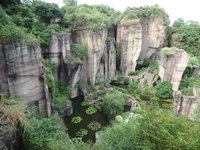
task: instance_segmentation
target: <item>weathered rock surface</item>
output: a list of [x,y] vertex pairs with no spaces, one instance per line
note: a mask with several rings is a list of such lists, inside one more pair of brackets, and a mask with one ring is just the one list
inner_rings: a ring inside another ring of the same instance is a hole
[[14,125],[10,123],[3,125],[0,124],[0,150],[21,150],[21,138],[20,131],[18,131],[16,126],[12,126]]
[[192,96],[181,96],[181,92],[179,91],[175,91],[174,94],[174,112],[179,113],[183,115],[185,115],[191,118],[195,108],[196,108],[197,98],[198,97]]
[[[115,65],[114,60],[113,60],[115,56],[112,55],[113,46],[108,46],[106,42],[106,40],[108,36],[108,29],[104,29],[94,32],[89,30],[81,29],[76,29],[74,32],[73,36],[73,40],[77,43],[78,43],[82,44],[86,46],[88,51],[88,59],[84,61],[83,60],[83,64],[80,77],[81,78],[81,82],[86,83],[88,83],[89,80],[92,85],[93,85],[100,79],[105,79],[115,74]],[[104,60],[101,59],[104,57]]]
[[73,106],[71,101],[69,101],[65,107],[58,112],[59,116],[63,117],[66,116],[70,116],[73,112]]
[[159,75],[162,81],[167,81],[172,84],[172,87],[174,91],[178,91],[179,85],[184,71],[186,67],[189,60],[189,55],[183,50],[182,49],[178,49],[176,54],[172,55],[162,55],[162,56],[159,67]]
[[137,60],[141,51],[142,45],[142,27],[139,20],[133,20],[129,21],[124,21],[120,23],[120,25],[117,30],[117,35],[118,51],[121,55],[121,65],[120,67],[122,71],[122,74],[126,76],[132,71],[135,71],[136,64],[136,60]]
[[200,76],[200,66],[196,68],[195,69],[192,75],[193,78],[199,78]]
[[[5,45],[1,50],[0,54],[4,53],[4,62],[6,62],[0,65],[4,68],[6,68],[1,74],[1,76],[4,82],[7,80],[8,86],[9,94],[10,94],[14,97],[20,98],[21,99],[25,101],[30,105],[38,105],[41,113],[46,112],[46,100],[44,86],[43,72],[43,68],[41,54],[41,50],[39,46],[35,45],[28,45],[22,41],[21,42],[13,44]],[[5,93],[1,93],[3,94],[7,94],[7,90],[4,90]],[[5,88],[7,85],[5,84],[4,85]]]
[[[155,57],[154,55],[157,55],[158,53],[161,49],[163,47],[166,36],[166,28],[167,28],[164,21],[163,17],[158,17],[154,18],[150,18],[152,19],[145,18],[141,19],[142,31],[142,49],[140,53],[140,55],[142,58],[146,58]],[[159,57],[157,57],[153,59],[159,59]]]

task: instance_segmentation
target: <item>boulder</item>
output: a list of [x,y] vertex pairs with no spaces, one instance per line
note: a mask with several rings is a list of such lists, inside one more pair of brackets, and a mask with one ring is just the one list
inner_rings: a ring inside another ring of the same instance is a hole
[[73,112],[73,108],[72,101],[69,101],[66,105],[65,107],[58,111],[58,115],[62,117],[66,116],[70,116]]

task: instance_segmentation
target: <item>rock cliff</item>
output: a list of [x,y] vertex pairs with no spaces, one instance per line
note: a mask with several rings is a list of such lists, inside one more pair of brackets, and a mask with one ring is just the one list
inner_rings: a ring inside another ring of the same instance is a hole
[[197,97],[193,96],[181,96],[181,92],[179,91],[175,91],[174,94],[174,111],[175,113],[179,113],[183,115],[185,115],[191,118],[192,118],[192,115],[196,107],[197,99]]
[[84,28],[80,28],[73,31],[73,40],[75,43],[79,43],[84,45],[87,47],[88,53],[88,59],[84,61],[83,60],[83,65],[81,69],[81,73],[80,76],[81,82],[86,84],[89,82],[93,85],[101,79],[105,79],[107,78],[115,75],[115,71],[116,67],[115,62],[115,50],[113,44],[109,44],[105,41],[108,39],[108,29],[104,29],[97,31],[94,32],[90,30],[82,29]]
[[45,87],[43,75],[44,72],[43,69],[41,54],[41,50],[39,46],[35,45],[27,45],[22,39],[19,43],[4,45],[0,50],[0,55],[2,63],[1,64],[2,71],[0,74],[2,82],[3,81],[1,93],[4,94],[8,94],[8,93],[15,97],[19,98],[25,101],[30,105],[35,105],[39,106],[39,109],[41,113],[46,112],[46,105],[47,101],[45,95]]
[[120,66],[123,75],[128,76],[128,75],[131,71],[135,71],[136,64],[136,60],[137,60],[141,51],[142,45],[142,27],[140,23],[140,20],[133,20],[129,21],[122,21],[119,26],[117,30],[117,37],[118,49],[118,53],[120,53],[121,57],[121,66]]
[[184,71],[186,67],[189,60],[189,56],[185,51],[181,49],[177,49],[175,53],[171,55],[167,55],[163,54],[162,55],[159,67],[159,75],[162,81],[167,81],[172,84],[172,87],[174,91],[178,91],[179,85]]
[[[166,38],[166,30],[167,28],[165,24],[164,19],[163,17],[156,17],[154,18],[149,18],[151,19],[146,18],[142,18],[141,20],[142,30],[142,49],[140,53],[140,55],[142,58],[146,58],[155,57],[154,55],[155,55],[159,54],[156,52],[160,52],[161,48],[164,46],[164,42]],[[159,59],[159,57],[157,58],[153,58],[155,59],[154,62],[157,59]]]

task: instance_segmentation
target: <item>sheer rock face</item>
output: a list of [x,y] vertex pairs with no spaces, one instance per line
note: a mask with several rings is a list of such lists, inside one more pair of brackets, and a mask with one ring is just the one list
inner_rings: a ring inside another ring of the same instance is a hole
[[192,115],[196,107],[197,99],[197,97],[193,96],[181,96],[181,92],[179,91],[175,91],[174,94],[174,112],[179,113],[183,115],[185,115],[191,118],[192,118]]
[[135,71],[136,64],[136,60],[137,60],[141,51],[142,45],[142,27],[139,20],[133,20],[129,21],[123,21],[118,28],[117,33],[118,52],[119,53],[121,54],[121,66],[122,74],[126,76],[130,73],[130,72]]
[[200,66],[196,68],[195,69],[192,75],[193,78],[199,78],[200,76]]
[[[145,18],[141,19],[142,31],[142,49],[140,53],[140,56],[143,58],[148,58],[153,57],[159,53],[156,52],[160,52],[160,51],[164,44],[166,37],[166,27],[164,21],[165,20],[161,17],[157,17],[155,18],[149,19]],[[153,59],[159,59],[159,57],[155,58]]]
[[178,49],[176,54],[172,55],[166,55],[168,56],[162,55],[162,56],[159,67],[159,76],[160,76],[162,81],[167,81],[172,84],[173,91],[178,91],[179,85],[183,74],[189,60],[189,56],[184,50],[180,49]]
[[0,44],[0,94],[5,94],[5,95],[9,94],[9,90],[7,76],[7,71],[5,61],[5,56],[4,56],[5,54],[3,50],[3,48]]
[[13,44],[5,45],[3,48],[7,78],[8,84],[9,94],[10,94],[15,97],[17,97],[27,102],[31,105],[34,104],[39,105],[39,108],[41,112],[45,112],[46,110],[46,101],[45,92],[44,88],[45,88],[43,76],[43,68],[41,54],[41,50],[39,46],[35,45],[28,45],[21,41],[21,42]]
[[82,83],[88,83],[88,80],[93,86],[100,79],[105,79],[115,74],[115,68],[114,57],[112,53],[111,52],[114,47],[112,46],[108,46],[106,42],[108,35],[108,29],[104,29],[94,32],[89,30],[81,29],[76,29],[74,32],[73,36],[73,40],[77,43],[78,43],[82,44],[86,46],[88,51],[88,59],[83,61],[83,66],[82,66],[80,78]]
[[65,78],[62,71],[63,68],[62,68],[64,64],[63,63],[64,61],[62,60],[66,60],[66,58],[71,56],[71,34],[59,34],[54,32],[56,31],[52,31],[51,34],[51,41],[50,46],[49,48],[45,50],[44,54],[44,58],[53,63],[56,63],[56,67],[55,71],[54,76],[55,81],[63,80],[63,78]]

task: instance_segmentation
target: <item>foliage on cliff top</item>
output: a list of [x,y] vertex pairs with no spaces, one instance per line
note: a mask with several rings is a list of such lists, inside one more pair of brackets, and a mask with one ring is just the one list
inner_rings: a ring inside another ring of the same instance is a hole
[[192,21],[185,21],[180,18],[174,22],[172,26],[172,30],[171,45],[185,50],[186,52],[195,56],[200,56],[200,25],[198,22]]
[[165,109],[161,109],[157,106],[153,106],[156,104],[151,104],[153,105],[144,106],[142,111],[139,115],[135,115],[130,119],[128,123],[124,123],[124,122],[116,124],[111,127],[105,128],[105,130],[101,131],[100,138],[101,140],[94,145],[94,150],[104,149],[102,150],[115,149],[125,150],[128,149],[146,149],[150,150],[157,149],[155,150],[171,149],[175,150],[184,149],[196,149],[196,150],[200,148],[199,142],[200,142],[199,136],[200,128],[199,122],[196,122],[188,119],[183,116],[179,116],[175,115],[169,110]]
[[165,25],[167,26],[170,23],[168,14],[165,11],[165,10],[158,5],[156,4],[157,5],[150,6],[134,7],[128,7],[125,11],[122,16],[122,20],[128,21],[127,20],[139,19],[143,17],[146,17],[150,19],[150,18],[163,17]]
[[174,55],[177,53],[177,48],[175,47],[165,47],[161,49],[161,54],[165,56],[169,56]]
[[67,5],[63,8],[65,12],[64,19],[64,21],[67,27],[69,27],[73,29],[75,29],[78,27],[84,27],[87,29],[93,30],[94,31],[99,30],[104,28],[108,28],[115,24],[117,18],[120,13],[120,12],[115,11],[114,9],[108,6],[104,5],[94,5],[90,6],[90,5],[85,4],[83,5],[75,6]]

